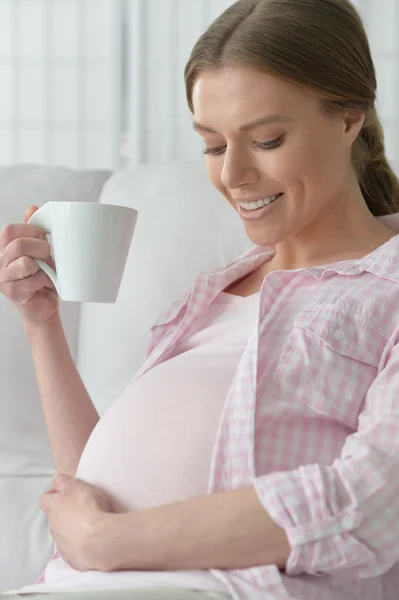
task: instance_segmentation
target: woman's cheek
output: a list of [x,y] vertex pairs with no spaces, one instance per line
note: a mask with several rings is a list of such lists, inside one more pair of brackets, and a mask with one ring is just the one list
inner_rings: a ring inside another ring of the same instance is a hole
[[208,178],[211,184],[215,186],[218,190],[225,194],[225,189],[223,184],[221,180],[222,168],[222,163],[216,160],[206,160],[206,167]]

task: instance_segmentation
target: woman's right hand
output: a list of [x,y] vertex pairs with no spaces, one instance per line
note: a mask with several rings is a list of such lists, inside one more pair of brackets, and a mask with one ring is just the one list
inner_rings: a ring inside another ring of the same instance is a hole
[[55,267],[51,254],[51,249],[46,235],[42,229],[26,223],[39,207],[31,206],[25,212],[24,224],[14,224],[8,225],[0,232],[0,292],[6,296],[17,308],[22,315],[26,324],[41,325],[58,315],[58,294],[50,279],[33,259],[36,258],[45,260],[50,266]]

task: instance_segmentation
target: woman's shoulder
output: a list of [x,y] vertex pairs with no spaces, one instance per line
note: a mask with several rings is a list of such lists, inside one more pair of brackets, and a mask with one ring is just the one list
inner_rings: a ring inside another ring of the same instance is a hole
[[[393,235],[393,237],[363,260],[364,264],[366,270],[371,274],[382,280],[390,281],[394,284],[399,285],[399,234]],[[359,264],[363,264],[361,260]]]

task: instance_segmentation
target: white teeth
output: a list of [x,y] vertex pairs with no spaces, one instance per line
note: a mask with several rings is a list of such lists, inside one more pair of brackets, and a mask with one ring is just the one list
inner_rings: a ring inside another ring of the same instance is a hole
[[265,206],[266,206],[277,199],[281,194],[279,193],[262,200],[255,201],[251,202],[247,202],[243,203],[239,202],[239,205],[244,209],[249,211],[252,210],[256,210]]

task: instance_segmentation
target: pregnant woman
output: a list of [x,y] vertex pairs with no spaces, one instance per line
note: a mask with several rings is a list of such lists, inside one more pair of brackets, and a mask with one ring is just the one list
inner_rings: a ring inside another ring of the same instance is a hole
[[154,324],[146,362],[100,420],[71,358],[60,320],[56,291],[33,259],[52,260],[44,232],[26,223],[36,207],[29,207],[23,224],[9,224],[0,234],[0,289],[20,310],[31,349],[58,477],[39,501],[47,516],[57,552],[36,584],[7,595],[31,593],[38,600],[60,596],[66,600],[395,600],[399,589],[399,244],[399,182],[386,160],[381,126],[376,111],[376,78],[368,42],[360,17],[349,0],[239,0],[216,19],[196,43],[185,69],[187,98],[196,132],[203,138],[208,177],[241,220],[254,247],[230,265],[199,275],[193,287]]

